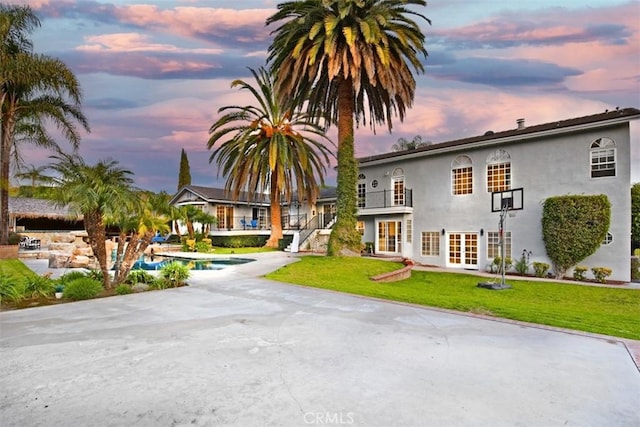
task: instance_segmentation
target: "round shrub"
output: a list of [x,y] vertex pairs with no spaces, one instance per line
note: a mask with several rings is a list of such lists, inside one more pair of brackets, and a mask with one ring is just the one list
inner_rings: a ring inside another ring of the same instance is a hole
[[86,277],[77,278],[70,281],[65,285],[63,296],[66,298],[73,300],[84,300],[94,298],[103,290],[102,283],[94,279],[84,276]]
[[190,271],[188,266],[178,261],[174,261],[164,265],[161,269],[160,272],[161,277],[171,282],[173,287],[182,285],[190,276]]

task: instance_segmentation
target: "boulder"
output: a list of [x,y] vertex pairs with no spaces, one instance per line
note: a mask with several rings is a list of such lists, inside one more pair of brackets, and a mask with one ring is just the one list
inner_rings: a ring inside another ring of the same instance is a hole
[[70,261],[69,263],[69,267],[72,268],[89,268],[90,261],[91,261],[89,257],[80,255],[78,256],[73,256]]
[[72,254],[75,256],[82,256],[91,257],[93,256],[93,252],[91,248],[92,247],[76,247]]
[[63,252],[68,254],[72,254],[76,246],[72,243],[52,242],[49,246],[49,250],[55,252]]
[[51,236],[51,243],[71,243],[73,242],[75,238],[72,233],[53,233]]
[[50,268],[66,268],[71,255],[68,253],[56,251],[49,251],[48,266]]

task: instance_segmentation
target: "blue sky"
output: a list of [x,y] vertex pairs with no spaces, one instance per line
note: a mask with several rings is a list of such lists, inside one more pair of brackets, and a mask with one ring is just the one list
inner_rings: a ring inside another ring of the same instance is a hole
[[[189,156],[193,185],[222,186],[224,179],[208,161],[210,154],[206,147],[209,126],[216,120],[220,106],[244,104],[245,95],[229,87],[232,79],[252,79],[246,67],[263,67],[273,28],[264,26],[265,19],[273,13],[278,1],[258,0],[89,1],[77,0],[19,0],[14,3],[29,4],[42,19],[42,27],[34,32],[35,51],[63,59],[78,76],[84,92],[83,109],[93,131],[83,137],[80,152],[89,163],[111,157],[133,172],[138,187],[171,193],[176,190],[180,152],[183,147]],[[374,133],[369,127],[359,128],[356,134],[356,155],[361,156],[388,152],[401,136],[408,139],[420,134],[424,140],[438,142],[515,128],[517,118],[525,118],[528,125],[593,114],[618,107],[640,107],[640,1],[599,0],[595,1],[541,0],[534,2],[491,0],[433,0],[421,12],[433,21],[431,26],[423,25],[428,53],[424,74],[416,76],[417,88],[414,103],[403,124],[396,120],[391,134],[381,127]],[[38,165],[48,163],[49,152],[28,148],[22,152],[27,163]],[[632,159],[632,182],[640,181],[640,147]],[[327,183],[334,183],[334,172],[331,168]]]

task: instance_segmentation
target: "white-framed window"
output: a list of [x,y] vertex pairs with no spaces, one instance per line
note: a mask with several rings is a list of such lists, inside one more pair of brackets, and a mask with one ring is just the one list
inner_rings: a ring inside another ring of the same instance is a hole
[[406,239],[407,243],[412,243],[412,221],[411,219],[407,219],[406,222]]
[[356,224],[356,228],[360,235],[364,235],[365,231],[365,222],[360,220],[358,220]]
[[440,256],[440,233],[436,231],[425,231],[421,233],[421,252],[422,256]]
[[360,180],[357,184],[357,207],[360,208],[364,208],[366,205],[366,182]]
[[509,153],[503,149],[498,149],[487,158],[487,191],[490,192],[510,190],[511,186],[511,161]]
[[392,177],[393,201],[394,206],[403,206],[405,203],[404,170],[400,168],[396,168],[393,172]]
[[225,228],[230,229],[234,227],[234,210],[233,206],[217,205],[216,208],[216,215],[218,222],[218,228],[222,229]]
[[452,194],[456,195],[473,194],[473,174],[472,161],[470,157],[465,155],[458,155],[452,163],[451,183],[452,181]]
[[[497,257],[501,256],[500,241],[500,233],[497,231],[493,232],[487,232],[487,259],[492,260]],[[505,253],[507,258],[512,258],[511,243],[511,232],[507,231],[505,234]]]
[[590,147],[590,162],[591,178],[596,178],[612,176],[616,176],[616,152],[614,140],[604,137],[595,140]]
[[613,235],[609,232],[607,232],[605,237],[602,243],[602,245],[608,245],[612,243],[613,241]]

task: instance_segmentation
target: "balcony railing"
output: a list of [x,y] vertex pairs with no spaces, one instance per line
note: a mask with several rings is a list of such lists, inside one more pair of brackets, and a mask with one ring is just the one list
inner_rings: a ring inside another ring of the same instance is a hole
[[404,191],[399,193],[392,190],[386,190],[374,192],[367,192],[364,198],[358,198],[358,209],[373,209],[397,207],[404,206],[409,207],[413,207],[412,193],[412,189],[406,189],[405,187]]

